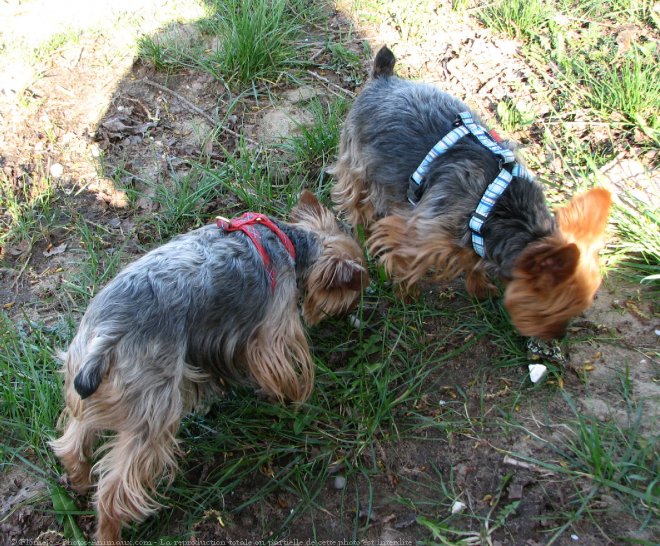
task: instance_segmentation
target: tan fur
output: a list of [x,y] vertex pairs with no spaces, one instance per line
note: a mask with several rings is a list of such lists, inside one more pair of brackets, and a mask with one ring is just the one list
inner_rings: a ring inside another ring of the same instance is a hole
[[270,395],[280,400],[289,400],[297,402],[304,402],[311,393],[314,381],[314,369],[305,333],[299,320],[290,320],[297,312],[295,300],[280,298],[273,305],[269,313],[268,320],[260,325],[253,341],[246,350],[246,366],[261,388]]
[[360,225],[364,226],[366,230],[370,229],[375,213],[372,199],[369,193],[369,188],[375,187],[367,183],[364,177],[366,169],[361,160],[361,155],[357,149],[355,141],[347,131],[341,139],[341,146],[337,163],[327,170],[331,174],[336,175],[336,181],[332,190],[332,198],[338,211],[345,214],[347,221],[354,227]]
[[[577,196],[566,206],[556,211],[559,228],[553,235],[529,246],[518,259],[512,280],[507,283],[504,302],[514,325],[521,334],[549,339],[561,336],[569,319],[589,307],[601,282],[598,254],[603,244],[611,198],[607,190],[598,188]],[[488,277],[484,261],[469,247],[458,247],[452,218],[430,218],[415,209],[405,213],[400,212],[386,216],[374,223],[367,243],[370,252],[379,259],[388,273],[400,286],[402,294],[415,294],[417,282],[428,275],[436,282],[446,283],[464,273],[467,292],[479,299],[497,294],[497,288]]]
[[332,213],[326,208],[321,206],[313,195],[306,191],[301,198],[300,205],[291,211],[291,218],[294,222],[309,226],[319,234],[322,249],[321,254],[306,280],[305,295],[302,311],[306,324],[314,325],[326,317],[347,311],[356,303],[362,289],[368,285],[369,279],[362,258],[363,254],[357,242],[343,234]]
[[435,218],[428,219],[421,214],[412,213],[406,216],[400,215],[391,215],[377,221],[367,243],[371,253],[378,257],[390,275],[409,292],[414,290],[416,285],[425,275],[430,274],[435,281],[442,282],[450,281],[462,273],[466,262],[460,248],[453,244],[453,237],[450,231]]
[[593,298],[601,283],[598,254],[604,243],[604,238],[611,201],[611,194],[603,188],[596,188],[577,196],[566,206],[558,209],[556,213],[559,229],[556,233],[528,247],[519,258],[512,280],[507,286],[505,294],[505,306],[509,312],[513,323],[521,334],[549,339],[562,335],[569,319],[583,311],[591,305]]

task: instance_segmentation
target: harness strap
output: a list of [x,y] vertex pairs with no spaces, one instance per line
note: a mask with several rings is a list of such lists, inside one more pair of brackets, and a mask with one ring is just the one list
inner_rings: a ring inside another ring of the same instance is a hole
[[271,289],[275,290],[275,272],[272,266],[271,260],[265,249],[261,243],[261,238],[258,232],[253,226],[260,224],[265,226],[271,230],[279,239],[291,258],[295,261],[296,257],[296,252],[292,242],[289,238],[271,219],[264,215],[250,212],[247,212],[238,218],[228,220],[222,217],[216,217],[216,223],[217,227],[226,232],[240,231],[250,238],[263,260],[270,281]]
[[411,176],[408,191],[408,200],[414,207],[421,197],[423,183],[434,160],[445,153],[461,139],[468,134],[472,134],[480,143],[495,155],[501,158],[501,166],[513,164],[511,172],[506,169],[502,168],[496,178],[487,188],[469,222],[469,228],[472,232],[472,241],[474,249],[481,257],[485,257],[485,245],[481,230],[488,216],[498,199],[507,188],[513,177],[519,177],[531,182],[535,177],[523,166],[516,162],[514,153],[510,150],[500,146],[501,139],[495,131],[489,131],[474,121],[471,112],[461,112],[454,123],[455,128],[446,135],[434,146]]

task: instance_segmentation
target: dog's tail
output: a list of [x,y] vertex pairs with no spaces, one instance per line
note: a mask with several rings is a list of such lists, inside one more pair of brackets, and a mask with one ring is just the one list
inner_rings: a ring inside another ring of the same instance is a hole
[[[98,388],[110,364],[112,356],[112,350],[118,340],[114,336],[102,335],[98,335],[91,340],[85,348],[85,353],[80,366],[75,376],[74,383],[74,388],[83,400],[93,394]],[[75,359],[75,348],[71,347],[66,359]]]
[[382,77],[387,77],[392,76],[396,60],[394,55],[390,49],[386,46],[383,46],[378,52],[375,58],[371,75],[374,79]]

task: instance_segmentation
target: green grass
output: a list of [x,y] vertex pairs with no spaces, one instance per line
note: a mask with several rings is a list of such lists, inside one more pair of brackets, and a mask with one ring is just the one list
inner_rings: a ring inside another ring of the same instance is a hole
[[213,19],[205,23],[205,30],[219,37],[216,50],[200,60],[200,67],[222,80],[239,87],[246,87],[258,82],[275,82],[282,74],[296,65],[297,49],[296,41],[300,38],[301,24],[288,13],[286,0],[229,0],[213,2],[214,10],[217,14]]
[[564,62],[564,76],[569,83],[575,83],[582,86],[583,102],[602,115],[605,120],[613,120],[623,117],[631,127],[637,127],[655,141],[660,143],[660,120],[657,115],[660,108],[660,69],[653,53],[645,53],[636,49],[621,59],[614,56],[596,63],[588,57],[582,58],[576,57]]
[[200,45],[196,44],[194,40],[185,34],[180,34],[173,33],[160,36],[142,36],[138,41],[138,56],[144,61],[150,62],[156,70],[163,71],[170,71],[187,68],[194,67],[196,63],[196,59],[200,56],[202,51]]
[[[219,516],[228,522],[284,493],[295,500],[277,519],[254,524],[265,538],[286,538],[297,521],[310,521],[309,537],[317,537],[337,465],[347,480],[336,519],[348,525],[350,537],[359,540],[375,531],[363,513],[379,513],[380,503],[392,499],[414,515],[421,544],[486,544],[509,539],[521,504],[506,497],[512,476],[505,471],[494,480],[488,505],[469,498],[450,465],[452,453],[480,463],[481,448],[514,455],[565,482],[566,502],[543,513],[549,531],[538,539],[550,544],[567,539],[574,526],[604,526],[597,503],[604,494],[618,499],[641,531],[650,529],[658,514],[657,439],[644,428],[647,417],[628,374],[621,375],[618,395],[627,413],[627,421],[591,419],[561,387],[564,378],[572,393],[587,392],[570,371],[553,365],[548,382],[533,387],[527,378],[525,341],[513,329],[500,300],[475,302],[459,289],[428,289],[418,301],[402,302],[371,263],[373,281],[357,311],[358,327],[346,319],[332,320],[308,331],[318,377],[310,401],[298,407],[267,403],[248,389],[230,388],[207,415],[189,415],[181,429],[182,470],[169,488],[160,491],[167,509],[125,531],[124,539],[190,538],[197,526]],[[521,51],[535,67],[551,111],[541,125],[515,96],[498,100],[497,115],[507,131],[546,131],[540,151],[529,146],[530,163],[543,170],[546,150],[559,155],[567,171],[556,176],[554,198],[591,182],[587,176],[642,137],[646,148],[657,146],[657,67],[652,62],[656,52],[644,41],[619,54],[614,37],[603,34],[618,18],[638,25],[653,18],[649,3],[624,0],[544,3],[505,0],[478,12],[480,19],[497,32],[522,40]],[[0,318],[0,449],[3,464],[19,465],[49,485],[47,495],[34,499],[36,513],[54,513],[66,538],[79,539],[82,501],[57,484],[61,469],[46,446],[62,406],[61,381],[53,349],[66,346],[88,301],[113,277],[127,258],[124,240],[97,218],[74,213],[66,223],[55,216],[56,194],[49,177],[0,181],[3,245],[36,240],[60,222],[74,241],[57,302],[60,316],[46,325],[4,313]],[[206,15],[192,29],[173,27],[139,40],[139,57],[158,70],[184,77],[188,71],[207,71],[235,92],[232,103],[219,105],[220,117],[261,107],[282,83],[299,84],[306,68],[329,71],[350,89],[364,82],[363,54],[370,56],[357,19],[354,27],[328,27],[329,13],[303,0],[233,0],[208,2]],[[313,120],[276,150],[241,142],[217,154],[171,168],[156,180],[140,180],[128,190],[133,209],[116,213],[130,215],[132,239],[144,250],[209,221],[217,214],[230,217],[250,209],[285,217],[304,186],[327,200],[332,181],[324,173],[335,157],[342,121],[352,101],[327,95],[302,104]],[[657,286],[660,256],[656,209],[626,194],[612,215],[618,239],[610,244],[608,263],[643,285]],[[393,24],[396,35],[416,46],[446,13],[444,5],[397,1],[360,3],[353,12],[367,15],[370,25]],[[392,466],[400,485],[391,495],[385,484],[388,467],[382,453],[398,455],[397,446],[414,444],[448,460],[446,468],[430,460],[419,475],[407,474],[407,460],[396,460]],[[593,144],[576,125],[586,118],[587,123],[608,123],[608,142]],[[570,343],[622,344],[621,339],[579,332]],[[523,440],[543,449],[513,454],[510,445]],[[153,199],[154,211],[139,214],[136,205],[140,197]],[[128,174],[128,158],[109,175],[118,183]],[[530,405],[535,416],[549,419],[538,426],[529,425]],[[455,500],[467,503],[464,513],[451,515]],[[407,67],[405,55],[397,67],[410,73],[420,67]],[[580,15],[559,24],[554,15]],[[47,46],[50,53],[66,45],[66,41]],[[29,269],[30,280],[38,278],[40,269]],[[321,49],[317,65],[308,54]],[[316,33],[309,45],[305,40],[310,28]],[[218,132],[209,137],[222,149]],[[609,540],[620,541],[609,527]]]
[[215,179],[207,175],[200,169],[193,167],[189,172],[181,176],[172,171],[172,179],[167,183],[162,182],[153,184],[152,190],[154,194],[153,199],[158,205],[157,210],[151,221],[158,231],[158,240],[168,240],[173,236],[192,228],[198,227],[204,223],[205,218],[202,212],[208,209],[209,205],[219,197],[219,188]]
[[26,176],[14,179],[10,179],[4,175],[0,175],[0,243],[27,241],[31,241],[42,228],[52,223],[53,215],[54,188],[51,179],[45,176],[36,176],[32,178]]
[[660,220],[656,208],[650,203],[641,200],[633,194],[622,195],[620,202],[615,203],[612,215],[619,238],[615,246],[614,254],[616,263],[621,273],[630,276],[633,281],[652,285],[655,291],[659,289],[660,279]]
[[81,34],[80,30],[68,29],[53,35],[45,42],[33,50],[33,54],[36,62],[44,62],[55,53],[59,50],[70,45],[75,45],[79,43]]
[[73,304],[73,310],[82,311],[97,292],[114,277],[119,270],[122,253],[121,248],[113,247],[106,242],[109,234],[107,228],[91,223],[80,216],[76,222],[76,232],[82,252],[79,259],[70,263],[72,271],[64,280],[63,285],[64,291],[69,299],[64,301],[66,305]]
[[297,133],[291,137],[284,143],[283,148],[294,156],[293,165],[297,170],[305,172],[310,177],[317,181],[316,188],[323,195],[327,195],[328,191],[323,191],[324,185],[329,186],[329,181],[325,172],[330,163],[335,160],[343,120],[350,106],[350,102],[343,98],[336,98],[330,102],[314,97],[306,106],[313,119],[311,123],[300,125]]
[[[660,460],[658,453],[657,437],[642,430],[644,411],[643,405],[632,391],[629,375],[626,369],[620,376],[620,391],[627,408],[627,416],[625,422],[615,419],[601,421],[583,414],[572,398],[565,394],[564,398],[572,413],[567,430],[562,434],[564,441],[559,441],[541,438],[551,449],[558,458],[543,461],[518,454],[517,457],[553,471],[568,478],[580,481],[585,480],[593,489],[589,495],[592,499],[596,492],[610,494],[621,500],[622,506],[638,523],[643,530],[660,514],[660,482],[658,475]],[[576,496],[575,501],[577,505],[585,501],[584,497]]]
[[47,452],[46,442],[51,435],[62,407],[62,397],[57,363],[54,358],[54,348],[66,346],[72,325],[62,321],[50,327],[29,321],[25,318],[19,322],[11,320],[4,312],[0,312],[0,387],[1,395],[0,429],[2,433],[2,449],[30,446],[34,453],[43,454]]
[[[278,215],[285,217],[290,209],[297,201],[298,196],[302,188],[302,181],[287,178],[281,169],[278,161],[266,150],[256,150],[249,148],[243,143],[239,143],[239,147],[234,154],[228,154],[224,164],[217,167],[203,166],[199,167],[206,177],[219,189],[224,190],[225,194],[233,195],[234,206],[216,210],[218,214],[228,217],[239,211],[248,210]],[[234,200],[239,199],[239,204]]]
[[500,0],[493,4],[489,3],[479,14],[480,19],[488,26],[513,38],[529,38],[535,36],[547,23],[551,15],[546,3],[541,0]]

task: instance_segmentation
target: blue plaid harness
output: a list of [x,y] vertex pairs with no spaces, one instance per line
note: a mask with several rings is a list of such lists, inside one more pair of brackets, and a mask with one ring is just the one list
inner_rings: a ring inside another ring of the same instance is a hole
[[[445,153],[462,138],[470,133],[476,137],[478,141],[495,155],[500,157],[501,170],[493,182],[489,184],[470,220],[469,227],[472,232],[472,243],[474,249],[481,257],[485,256],[485,244],[481,230],[489,214],[493,208],[498,198],[502,195],[514,176],[531,182],[535,177],[523,166],[516,162],[513,152],[499,145],[500,138],[494,133],[489,132],[483,127],[475,122],[470,112],[461,112],[454,124],[455,128],[442,138],[430,151],[410,178],[408,198],[412,206],[416,205],[420,198],[419,194],[422,184],[430,169],[431,164],[436,158]],[[511,165],[511,171],[505,169],[503,165]]]

